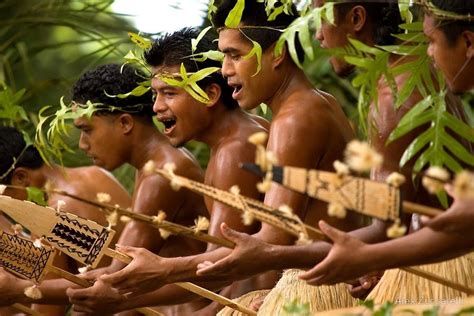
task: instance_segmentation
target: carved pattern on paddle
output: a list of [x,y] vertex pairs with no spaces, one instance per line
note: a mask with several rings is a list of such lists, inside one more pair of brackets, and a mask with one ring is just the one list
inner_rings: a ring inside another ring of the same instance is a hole
[[54,257],[54,248],[47,246],[37,248],[32,241],[19,236],[2,232],[0,239],[0,266],[2,266],[9,271],[23,278],[29,279],[35,282],[40,283],[45,274],[44,272],[47,265],[51,263]]

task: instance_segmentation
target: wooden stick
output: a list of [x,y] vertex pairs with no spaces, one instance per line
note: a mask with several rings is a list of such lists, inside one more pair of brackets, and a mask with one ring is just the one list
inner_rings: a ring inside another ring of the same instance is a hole
[[423,215],[430,217],[435,217],[442,214],[444,211],[439,209],[419,204],[407,201],[403,201],[402,203],[404,212],[413,214],[415,213]]
[[29,315],[36,316],[45,316],[45,315],[30,308],[26,306],[21,304],[16,303],[12,305],[10,305],[14,308]]
[[437,275],[423,270],[418,268],[411,267],[407,267],[405,268],[400,268],[400,269],[405,271],[419,276],[425,278],[429,280],[446,286],[457,290],[465,293],[469,295],[473,295],[474,293],[474,289],[470,288],[467,286],[448,280]]

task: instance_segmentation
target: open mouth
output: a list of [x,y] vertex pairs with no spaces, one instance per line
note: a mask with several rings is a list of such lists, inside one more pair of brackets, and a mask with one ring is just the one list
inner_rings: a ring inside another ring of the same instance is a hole
[[162,119],[164,120],[159,120],[164,124],[165,128],[165,131],[164,129],[165,134],[167,134],[171,132],[174,128],[176,125],[176,120],[174,119]]
[[233,85],[234,90],[232,96],[235,100],[237,98],[239,94],[242,89],[242,85]]

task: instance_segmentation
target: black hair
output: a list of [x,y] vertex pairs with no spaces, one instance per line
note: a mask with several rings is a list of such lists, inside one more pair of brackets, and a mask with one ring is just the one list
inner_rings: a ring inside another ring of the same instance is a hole
[[[144,53],[144,57],[148,65],[155,67],[164,66],[168,67],[179,66],[183,63],[187,72],[196,72],[202,69],[210,67],[222,67],[222,63],[210,59],[200,62],[193,60],[196,57],[191,57],[192,54],[197,54],[218,49],[216,44],[208,33],[200,40],[194,52],[192,53],[191,40],[197,38],[200,32],[194,28],[184,28],[173,33],[166,34],[155,41],[150,49]],[[233,88],[228,85],[225,78],[220,73],[214,73],[199,81],[198,85],[204,89],[213,83],[219,85],[221,89],[221,102],[228,108],[238,108],[238,103],[232,97]]]
[[[439,18],[434,15],[435,20],[437,20],[438,27],[445,35],[449,45],[454,45],[456,41],[462,32],[466,30],[473,31],[474,33],[474,21],[456,21],[447,19]],[[474,14],[474,1],[470,0],[431,0],[431,3],[436,7],[442,10],[451,12],[463,15],[471,14],[472,17]],[[427,12],[429,15],[430,13],[428,10]]]
[[[240,29],[247,37],[259,43],[263,51],[267,50],[278,40],[281,35],[281,31],[285,29],[295,20],[300,16],[295,5],[292,4],[288,14],[284,12],[278,14],[276,18],[271,21],[268,20],[265,3],[254,0],[245,0],[244,7],[241,19],[241,24],[246,27]],[[238,0],[223,0],[218,6],[216,11],[212,17],[212,22],[215,28],[219,29],[225,27],[225,22],[227,17],[236,4]],[[297,37],[295,43],[298,57],[301,61],[304,57],[304,51]],[[275,0],[275,8],[279,8],[284,4],[279,0]],[[263,25],[266,28],[258,28]]]
[[400,13],[397,1],[378,2],[356,1],[354,2],[350,2],[336,3],[335,9],[337,18],[340,18],[346,14],[355,6],[359,5],[365,8],[367,15],[367,19],[370,20],[373,25],[374,37],[374,45],[391,45],[395,44],[396,38],[391,34],[398,34],[402,31],[398,26],[403,23]]
[[[109,64],[105,64],[88,71],[81,76],[73,86],[72,95],[72,100],[83,105],[88,101],[95,103],[101,103],[123,109],[123,111],[134,115],[147,116],[151,117],[154,116],[153,108],[153,98],[150,90],[141,96],[129,96],[125,98],[111,97],[107,95],[114,95],[128,93],[138,86],[140,82],[146,81],[146,76],[137,69],[129,65]],[[110,113],[110,109],[94,113],[101,114]]]
[[14,168],[23,167],[33,169],[37,169],[43,166],[44,162],[36,148],[33,145],[27,146],[22,134],[14,128],[10,127],[0,127],[0,183],[10,184]]

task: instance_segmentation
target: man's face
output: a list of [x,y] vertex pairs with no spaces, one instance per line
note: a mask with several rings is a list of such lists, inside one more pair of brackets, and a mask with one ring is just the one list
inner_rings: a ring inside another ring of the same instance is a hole
[[[348,23],[346,23],[345,18],[347,17],[338,17],[335,11],[336,19],[336,25],[332,25],[324,20],[322,22],[321,28],[317,30],[316,34],[316,38],[320,43],[322,48],[340,48],[344,47],[349,44],[348,35],[353,34]],[[335,57],[331,57],[330,62],[334,70],[339,76],[343,76],[349,73],[354,67],[343,60]],[[320,7],[324,5],[325,0],[313,0],[313,7]]]
[[75,119],[74,124],[81,132],[79,143],[79,148],[83,150],[93,161],[94,164],[108,170],[113,170],[121,166],[124,162],[121,154],[122,134],[118,126],[118,115],[93,115],[91,119],[84,117]]
[[425,15],[423,26],[424,32],[429,41],[428,54],[433,59],[436,66],[445,76],[447,84],[454,93],[461,93],[473,88],[474,86],[471,70],[472,71],[473,61],[468,62],[466,55],[466,47],[460,35],[454,44],[449,43],[444,32],[437,27],[437,21],[431,16]]
[[[157,115],[157,119],[165,125],[164,134],[173,146],[178,147],[193,139],[201,139],[211,121],[210,110],[207,105],[196,100],[182,88],[169,85],[156,76],[152,80],[151,87],[155,95],[155,101],[153,109]],[[154,73],[169,73],[174,74],[179,72],[179,66],[173,67],[160,67],[154,69]]]
[[224,53],[224,59],[222,69],[222,73],[227,79],[228,84],[235,89],[232,96],[238,103],[241,108],[248,110],[259,106],[261,102],[266,102],[273,92],[271,85],[267,79],[271,71],[271,61],[273,57],[273,52],[272,48],[267,49],[262,55],[261,62],[262,67],[258,74],[256,74],[258,65],[256,55],[249,58],[244,57],[250,52],[253,47],[252,43],[242,35],[240,31],[236,29],[222,29],[219,33],[219,50]]

